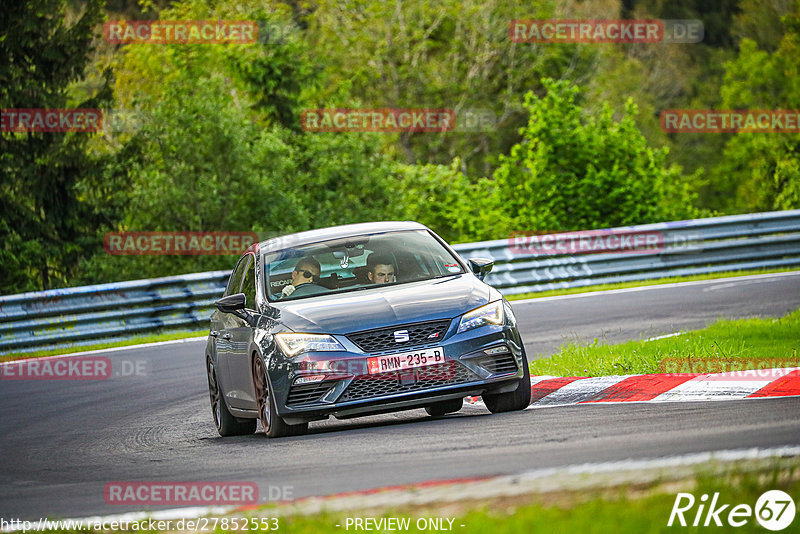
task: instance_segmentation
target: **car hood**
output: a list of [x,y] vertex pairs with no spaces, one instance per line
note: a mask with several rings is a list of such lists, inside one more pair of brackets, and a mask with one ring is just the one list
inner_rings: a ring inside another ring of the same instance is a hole
[[471,275],[464,274],[444,278],[385,287],[380,289],[369,289],[324,296],[313,297],[290,302],[273,304],[280,312],[279,321],[292,330],[313,333],[342,334],[387,326],[455,317],[500,297],[498,292]]

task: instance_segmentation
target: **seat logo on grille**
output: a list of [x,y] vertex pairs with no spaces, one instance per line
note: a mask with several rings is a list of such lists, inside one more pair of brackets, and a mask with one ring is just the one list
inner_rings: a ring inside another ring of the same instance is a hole
[[399,330],[394,332],[393,331],[394,338],[396,343],[400,343],[407,342],[410,340],[408,330]]

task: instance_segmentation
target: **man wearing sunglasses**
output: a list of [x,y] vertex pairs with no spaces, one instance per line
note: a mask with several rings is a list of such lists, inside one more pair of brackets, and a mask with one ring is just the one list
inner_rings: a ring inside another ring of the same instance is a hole
[[292,283],[284,287],[282,291],[282,297],[286,297],[290,295],[296,290],[298,286],[309,283],[315,283],[318,281],[321,271],[320,263],[311,256],[306,256],[299,260],[292,272]]

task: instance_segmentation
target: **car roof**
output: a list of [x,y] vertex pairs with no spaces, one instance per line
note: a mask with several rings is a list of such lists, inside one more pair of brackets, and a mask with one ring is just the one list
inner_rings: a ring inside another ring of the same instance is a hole
[[315,243],[326,240],[392,231],[415,230],[429,230],[425,225],[412,221],[381,221],[343,225],[294,233],[276,237],[260,242],[258,246],[259,251],[264,253]]

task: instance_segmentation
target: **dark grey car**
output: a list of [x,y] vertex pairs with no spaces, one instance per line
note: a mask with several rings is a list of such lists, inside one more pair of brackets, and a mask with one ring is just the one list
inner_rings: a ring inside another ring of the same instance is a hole
[[410,222],[383,222],[348,225],[293,234],[256,244],[240,258],[212,317],[205,357],[214,422],[221,436],[253,433],[259,419],[268,438],[305,433],[309,422],[334,416],[340,419],[424,407],[432,417],[459,411],[464,397],[480,395],[492,413],[527,408],[531,397],[527,358],[511,307],[501,294],[481,280],[493,265],[490,260],[474,258],[465,263],[437,234],[421,224]]

